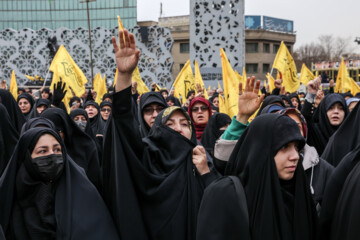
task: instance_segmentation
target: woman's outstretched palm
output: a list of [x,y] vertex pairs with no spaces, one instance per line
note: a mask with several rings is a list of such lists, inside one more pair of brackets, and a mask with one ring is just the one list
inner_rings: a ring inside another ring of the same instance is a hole
[[258,96],[258,94],[260,86],[260,82],[259,80],[255,82],[255,77],[250,77],[252,78],[247,78],[246,83],[245,89],[243,92],[242,83],[239,84],[239,90],[238,111],[240,115],[251,117],[249,116],[253,115],[260,106],[264,98],[264,95]]

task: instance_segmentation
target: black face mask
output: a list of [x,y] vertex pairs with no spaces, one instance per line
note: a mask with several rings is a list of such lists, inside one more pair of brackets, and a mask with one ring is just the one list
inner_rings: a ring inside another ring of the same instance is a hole
[[35,158],[32,159],[32,162],[36,169],[37,169],[41,176],[44,181],[49,182],[56,180],[58,176],[62,173],[64,163],[63,156],[62,154],[50,154],[52,155],[43,156]]

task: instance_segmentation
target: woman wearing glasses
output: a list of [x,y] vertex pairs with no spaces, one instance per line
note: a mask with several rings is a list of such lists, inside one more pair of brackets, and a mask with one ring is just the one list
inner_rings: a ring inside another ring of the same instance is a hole
[[112,107],[112,103],[107,101],[103,101],[100,105],[100,111],[102,119],[106,122],[108,119],[110,115]]
[[192,100],[188,109],[188,112],[194,125],[196,132],[196,136],[199,141],[201,141],[201,138],[205,128],[209,120],[209,118],[212,114],[212,110],[209,101],[202,97],[197,97]]

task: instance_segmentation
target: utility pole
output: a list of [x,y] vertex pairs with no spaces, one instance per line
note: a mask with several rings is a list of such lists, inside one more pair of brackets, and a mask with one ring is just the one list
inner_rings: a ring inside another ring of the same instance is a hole
[[94,77],[93,70],[93,66],[92,49],[92,45],[91,32],[90,19],[89,6],[89,2],[94,2],[97,0],[82,0],[84,1],[80,1],[80,3],[86,3],[87,7],[87,15],[88,25],[89,37],[90,53],[90,59],[91,71],[92,85],[93,87],[93,81]]

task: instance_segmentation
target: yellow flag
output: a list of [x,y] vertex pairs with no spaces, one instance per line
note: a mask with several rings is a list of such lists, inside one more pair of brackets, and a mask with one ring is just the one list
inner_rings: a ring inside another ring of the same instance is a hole
[[174,94],[176,98],[180,99],[181,103],[185,103],[187,95],[190,90],[194,90],[195,88],[195,84],[194,77],[190,64],[190,60],[188,60],[178,75],[173,85],[175,89]]
[[[70,100],[73,96],[72,92],[68,84],[66,83],[65,91],[66,89],[67,91],[62,101],[64,104],[67,110],[67,113],[70,114],[70,108],[69,104]],[[50,89],[54,90],[53,85],[56,83],[60,81],[60,77],[59,72],[57,66],[58,68],[57,64],[56,67],[52,70],[53,72],[53,76],[52,83],[50,87]],[[64,80],[63,81],[64,83]]]
[[116,69],[116,70],[113,83],[113,86],[114,88],[117,80],[118,74],[118,69]]
[[207,90],[210,91],[211,90],[211,86],[210,84]]
[[204,85],[204,83],[201,75],[199,66],[197,61],[195,59],[195,84],[200,84],[201,87],[204,91],[204,95],[206,99],[209,99],[209,97]]
[[352,86],[351,90],[351,94],[354,96],[358,93],[360,92],[360,86],[351,78],[350,77]]
[[223,96],[220,94],[219,95],[219,112],[222,113],[229,115],[227,111],[227,108],[226,108]]
[[281,44],[276,56],[273,64],[273,68],[275,68],[282,73],[283,85],[285,88],[285,90],[291,93],[297,91],[300,85],[300,81],[297,78],[297,71],[295,62],[292,57],[286,46],[282,41]]
[[238,81],[234,71],[229,62],[225,53],[223,49],[221,47],[220,52],[222,64],[222,72],[223,80],[224,92],[224,96],[225,106],[230,117],[237,115],[238,109],[238,96],[239,92]]
[[[63,45],[61,45],[54,58],[50,66],[49,70],[54,73],[56,71],[59,77],[61,77],[63,82],[66,82],[66,85],[70,87],[73,91],[76,96],[80,97],[84,94],[85,90],[85,84],[88,82],[84,74],[71,57]],[[55,83],[53,78],[52,84]]]
[[269,86],[269,90],[271,94],[272,92],[275,88],[275,82],[274,78],[269,74],[271,73],[267,73],[267,77]]
[[132,82],[137,82],[137,90],[140,95],[142,95],[144,93],[149,92],[149,90],[147,86],[145,84],[141,78],[140,73],[138,68],[137,66],[132,75]]
[[14,70],[12,70],[11,79],[10,85],[10,89],[9,89],[11,94],[12,94],[15,99],[16,100],[17,100],[18,94],[18,88],[16,80],[16,78]]
[[[107,93],[106,82],[106,76],[103,77],[105,78],[101,78],[101,74],[99,72],[96,77],[95,75],[94,84],[94,89],[96,92],[97,93],[95,101],[97,103],[100,105],[102,101],[103,95]],[[96,78],[96,87],[95,84],[95,80]]]
[[334,92],[339,93],[344,93],[352,90],[352,85],[350,77],[343,58],[342,59],[338,73],[335,87]]
[[218,89],[222,89],[220,83],[218,81]]
[[242,76],[243,80],[243,84],[246,83],[247,78],[246,69],[244,65],[243,70],[243,75]]
[[[245,88],[243,76],[241,76],[235,69],[235,74],[238,80],[238,82],[243,84],[243,90]],[[246,79],[245,82],[246,84]]]
[[312,72],[308,69],[304,63],[303,63],[300,76],[300,79],[299,79],[301,83],[302,83],[306,86],[308,83],[310,81],[314,79],[315,79],[315,78]]

